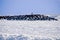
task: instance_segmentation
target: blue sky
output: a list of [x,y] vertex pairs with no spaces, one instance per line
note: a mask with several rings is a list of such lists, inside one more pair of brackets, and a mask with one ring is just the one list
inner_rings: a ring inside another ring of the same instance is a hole
[[56,14],[54,15],[58,14],[59,16],[60,12],[60,0],[0,0],[0,15],[13,15],[26,14],[30,14],[32,11],[35,15],[35,13],[48,14]]

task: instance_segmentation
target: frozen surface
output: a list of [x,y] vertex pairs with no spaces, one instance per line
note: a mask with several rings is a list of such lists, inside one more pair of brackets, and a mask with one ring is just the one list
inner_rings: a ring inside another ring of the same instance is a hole
[[[58,21],[26,21],[12,20],[0,20],[0,40],[1,40],[1,36],[4,36],[2,38],[4,37],[5,39],[8,40],[10,39],[6,39],[7,38],[9,37],[12,38],[12,39],[10,40],[15,40],[19,40],[19,37],[18,39],[16,37],[21,36],[19,35],[23,35],[22,39],[23,38],[25,38],[20,40],[49,40],[53,39],[51,40],[60,40],[60,16],[57,16],[59,17],[55,17],[58,18]],[[13,39],[13,38],[16,38],[17,39]],[[12,37],[12,36],[13,36],[14,37]],[[27,38],[28,39],[26,39],[26,38]],[[2,40],[3,40],[4,39],[2,39]],[[11,37],[10,37],[10,36],[11,36]]]

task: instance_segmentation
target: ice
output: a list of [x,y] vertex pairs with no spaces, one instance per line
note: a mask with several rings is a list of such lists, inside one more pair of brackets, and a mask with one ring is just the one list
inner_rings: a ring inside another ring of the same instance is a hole
[[0,40],[4,40],[4,38],[1,34],[0,36]]
[[[36,40],[37,39],[37,40],[45,40],[46,39],[47,40],[49,39],[50,40],[50,39],[53,39],[53,40],[59,40],[60,39],[60,19],[59,19],[60,17],[59,16],[58,17],[56,17],[58,19],[58,21],[54,21],[52,20],[52,21],[49,21],[47,20],[47,21],[39,21],[39,20],[38,21],[24,21],[24,20],[21,20],[19,21],[19,20],[0,20],[0,34],[3,35],[4,38],[9,38],[9,39],[6,40],[10,40],[10,38],[12,38],[11,40],[14,40],[13,38],[16,38],[17,36],[19,36],[19,35],[24,35],[22,38],[24,39],[21,39],[21,40],[25,40],[26,39],[27,40],[28,39],[28,40]],[[10,35],[13,35],[14,37],[10,37]],[[0,38],[2,40],[3,40],[1,37]],[[20,38],[16,39],[19,40]],[[44,37],[45,39],[43,39]],[[15,36],[16,35],[16,36]],[[37,38],[36,37],[37,37]],[[36,39],[35,38],[36,38]]]

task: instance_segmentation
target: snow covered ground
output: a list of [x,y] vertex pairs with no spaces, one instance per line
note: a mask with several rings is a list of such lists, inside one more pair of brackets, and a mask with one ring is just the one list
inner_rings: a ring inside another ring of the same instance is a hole
[[[2,34],[4,38],[7,38],[9,36],[14,35],[15,37],[21,35],[25,36],[26,37],[30,38],[30,40],[34,40],[32,39],[36,40],[40,40],[39,38],[41,38],[41,40],[48,40],[53,39],[51,40],[55,40],[59,39],[60,40],[60,16],[57,16],[59,17],[55,17],[59,20],[57,21],[52,21],[54,20],[50,21],[26,21],[12,20],[0,20],[0,37]],[[36,38],[38,39],[33,39]],[[49,38],[50,38],[50,39],[49,39]]]

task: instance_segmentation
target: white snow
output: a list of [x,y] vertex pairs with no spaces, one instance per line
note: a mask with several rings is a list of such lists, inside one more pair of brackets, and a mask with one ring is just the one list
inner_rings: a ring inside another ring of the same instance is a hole
[[18,35],[23,34],[21,35],[27,36],[31,38],[35,37],[46,38],[60,38],[60,19],[57,21],[21,21],[17,20],[19,21],[15,20],[0,20],[0,34],[7,35],[7,36],[10,35]]

